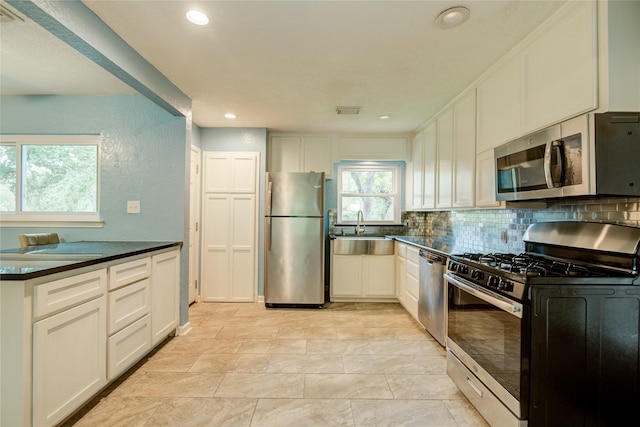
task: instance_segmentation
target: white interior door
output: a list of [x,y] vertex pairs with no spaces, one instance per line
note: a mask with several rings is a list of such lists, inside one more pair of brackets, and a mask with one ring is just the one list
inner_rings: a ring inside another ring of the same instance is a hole
[[191,149],[190,175],[190,210],[189,233],[189,304],[193,303],[197,298],[199,294],[198,283],[198,276],[200,256],[200,230],[199,232],[200,216],[201,184],[200,174],[201,164],[201,153],[199,148],[192,146]]

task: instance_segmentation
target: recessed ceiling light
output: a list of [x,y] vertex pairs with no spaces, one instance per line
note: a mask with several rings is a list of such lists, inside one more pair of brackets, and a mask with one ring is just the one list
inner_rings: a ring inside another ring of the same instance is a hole
[[381,120],[386,120],[390,118],[390,116],[388,115],[380,115],[379,118]]
[[443,29],[447,29],[455,27],[460,25],[465,22],[468,18],[470,14],[469,9],[460,6],[447,9],[443,11],[436,17],[435,22],[436,27]]
[[235,114],[231,113],[228,113],[224,114],[224,117],[230,119],[235,119],[237,116]]
[[186,15],[187,19],[191,22],[197,25],[204,25],[208,24],[209,20],[209,19],[206,14],[200,11],[196,10],[189,10]]

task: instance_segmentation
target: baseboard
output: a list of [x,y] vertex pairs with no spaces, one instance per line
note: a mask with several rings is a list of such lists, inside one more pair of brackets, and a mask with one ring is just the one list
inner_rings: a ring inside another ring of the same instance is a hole
[[191,323],[189,322],[188,322],[183,325],[179,326],[178,331],[178,335],[180,336],[187,335],[192,329]]
[[257,299],[257,302],[260,303],[264,303],[264,295],[259,295]]

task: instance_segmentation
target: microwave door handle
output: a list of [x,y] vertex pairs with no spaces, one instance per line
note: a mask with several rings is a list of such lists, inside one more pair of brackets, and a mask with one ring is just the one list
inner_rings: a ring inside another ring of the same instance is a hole
[[[547,142],[545,147],[544,162],[544,168],[545,180],[548,188],[560,187],[562,185],[563,167],[563,145],[561,140]],[[554,156],[554,152],[556,156],[558,168],[552,168],[552,163]]]

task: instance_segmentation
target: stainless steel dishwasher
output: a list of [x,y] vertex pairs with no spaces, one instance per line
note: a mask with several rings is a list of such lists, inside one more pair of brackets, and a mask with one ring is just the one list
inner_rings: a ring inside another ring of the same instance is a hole
[[446,322],[447,312],[446,289],[443,276],[444,275],[447,262],[447,257],[437,253],[425,250],[420,250],[420,259],[419,278],[420,282],[418,308],[418,318],[420,322],[425,328],[441,345],[445,346],[446,336]]

